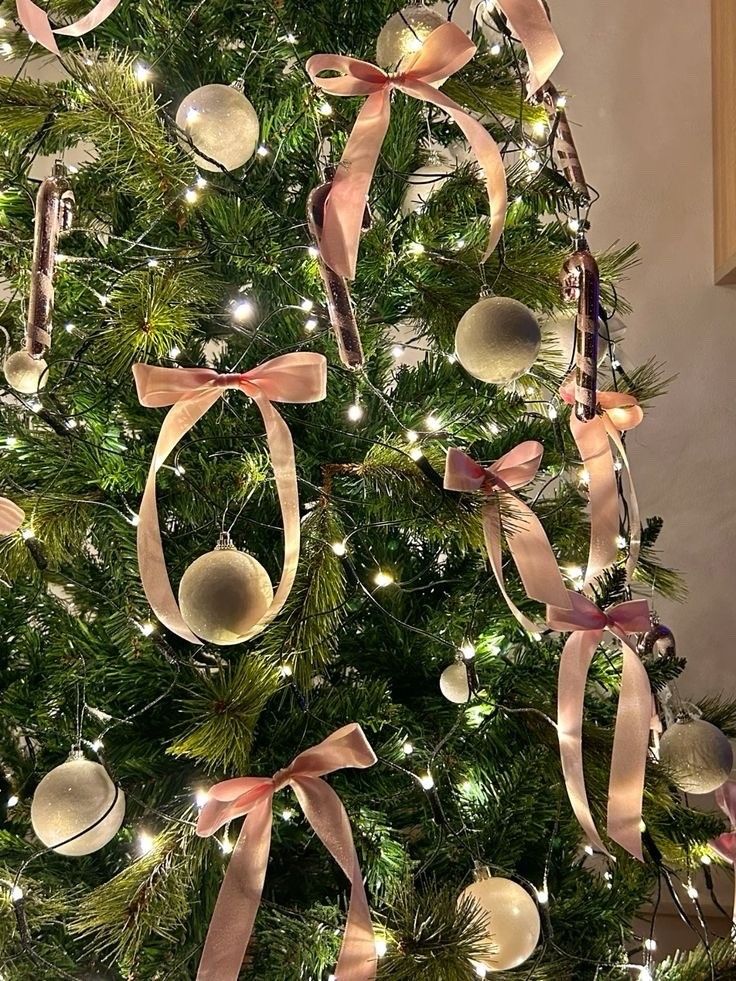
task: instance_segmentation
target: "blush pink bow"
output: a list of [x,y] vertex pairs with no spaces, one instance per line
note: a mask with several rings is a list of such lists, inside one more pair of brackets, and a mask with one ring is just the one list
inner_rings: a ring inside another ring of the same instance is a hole
[[111,15],[122,0],[100,0],[88,14],[71,24],[62,28],[52,29],[47,13],[31,0],[17,0],[17,12],[19,21],[25,30],[40,44],[55,55],[59,55],[59,51],[54,35],[62,35],[79,37],[93,30]]
[[[570,428],[588,478],[590,506],[591,536],[585,582],[586,586],[616,560],[619,529],[619,510],[618,489],[611,442],[615,447],[627,472],[629,488],[630,539],[627,572],[630,579],[638,564],[641,540],[640,513],[629,462],[621,434],[638,426],[644,419],[643,410],[633,395],[612,391],[599,391],[597,395],[599,411],[593,419],[586,421],[580,420],[573,411],[570,417]],[[561,397],[570,405],[574,404],[574,381],[568,379],[560,390]]]
[[0,535],[8,535],[12,534],[18,530],[25,519],[25,515],[24,511],[8,499],[4,497],[0,499]]
[[652,693],[647,673],[628,635],[649,630],[650,622],[648,604],[643,600],[624,602],[604,611],[582,594],[570,590],[568,609],[547,608],[548,627],[557,631],[572,631],[564,646],[560,661],[558,691],[558,731],[564,780],[572,808],[589,841],[607,854],[592,818],[585,785],[582,746],[583,711],[587,674],[596,649],[607,631],[622,644],[623,668],[615,727],[608,792],[607,827],[608,835],[636,858],[643,860],[640,825],[649,733],[652,722]]
[[196,834],[209,837],[229,821],[247,815],[215,906],[197,976],[198,981],[236,981],[249,943],[264,884],[271,842],[273,795],[287,786],[292,788],[306,819],[351,883],[351,893],[345,932],[335,973],[339,981],[370,981],[376,976],[376,949],[370,913],[348,816],[338,795],[321,777],[344,768],[369,768],[377,759],[360,726],[353,723],[336,731],[321,743],[298,755],[291,765],[270,777],[242,777],[219,783],[210,789],[209,798],[200,813]]
[[[728,818],[731,828],[730,832],[725,832],[710,842],[711,847],[726,860],[731,862],[736,871],[736,782],[729,780],[715,791],[715,801]],[[732,921],[734,930],[736,930],[736,877],[733,884],[735,888]]]
[[206,368],[168,368],[142,364],[134,364],[133,371],[140,403],[148,407],[172,406],[161,427],[140,508],[137,541],[140,574],[146,595],[154,613],[167,628],[192,643],[201,643],[184,622],[169,581],[162,546],[156,500],[156,475],[180,440],[228,389],[239,389],[255,402],[263,418],[284,525],[284,560],[282,576],[271,605],[261,620],[241,635],[243,641],[261,632],[281,611],[291,591],[297,570],[300,548],[300,515],[293,443],[289,429],[272,402],[312,403],[326,397],[326,359],[321,354],[302,352],[280,356],[242,374],[221,374]]
[[[417,53],[405,63],[400,73],[393,75],[368,62],[340,55],[318,54],[308,60],[306,67],[313,82],[322,90],[335,96],[367,96],[348,140],[326,201],[320,247],[322,256],[327,265],[339,275],[352,279],[355,275],[361,228],[367,197],[381,148],[389,126],[391,93],[396,90],[439,107],[446,111],[464,133],[485,175],[491,218],[489,238],[485,257],[491,254],[502,234],[507,206],[506,178],[501,154],[494,140],[481,123],[433,85],[458,71],[475,55],[477,48],[459,27],[449,21],[435,29]],[[318,77],[327,70],[340,73],[338,77]]]
[[504,14],[512,31],[521,41],[526,51],[530,69],[527,87],[530,96],[534,95],[548,80],[561,59],[563,52],[542,0],[496,0],[496,5]]
[[531,633],[539,633],[541,629],[520,611],[506,591],[502,562],[501,533],[502,527],[527,595],[545,604],[564,606],[568,603],[568,594],[544,529],[532,509],[513,491],[530,483],[538,472],[543,452],[543,446],[535,441],[527,441],[520,444],[487,468],[482,467],[460,450],[450,448],[447,456],[444,481],[445,489],[462,492],[480,491],[489,496],[489,501],[482,511],[484,537],[489,559],[497,582],[509,608],[521,625]]

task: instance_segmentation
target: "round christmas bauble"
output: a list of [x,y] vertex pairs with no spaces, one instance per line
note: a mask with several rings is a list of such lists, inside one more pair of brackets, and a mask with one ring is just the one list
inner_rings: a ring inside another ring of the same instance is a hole
[[231,171],[243,166],[252,156],[258,143],[260,125],[258,117],[253,106],[243,93],[236,88],[220,84],[211,84],[200,87],[188,95],[179,106],[176,118],[177,125],[191,140],[195,148],[211,159],[206,159],[193,150],[186,140],[181,140],[183,147],[192,152],[198,167],[210,171],[226,170]]
[[445,22],[445,18],[432,9],[420,4],[409,6],[398,12],[389,19],[380,32],[377,40],[376,57],[377,64],[384,69],[401,68],[404,61],[409,59],[419,51],[430,34],[438,27]]
[[705,794],[715,790],[724,784],[729,777],[733,766],[733,751],[729,740],[718,728],[702,719],[689,719],[676,722],[663,733],[660,740],[660,764],[666,768],[673,783],[681,790],[688,793]]
[[34,358],[23,349],[10,355],[5,361],[3,367],[5,377],[9,385],[16,391],[23,394],[35,394],[46,385],[48,378],[48,366],[46,361],[40,358]]
[[217,548],[200,557],[186,569],[179,586],[179,603],[183,619],[194,633],[205,641],[224,646],[240,643],[249,629],[261,620],[273,600],[273,588],[267,572],[255,558],[232,547]]
[[467,372],[482,381],[498,385],[509,384],[530,370],[538,355],[541,343],[541,332],[539,324],[534,315],[525,305],[515,299],[493,296],[482,298],[463,315],[456,330],[455,345],[458,359]]
[[511,880],[501,877],[488,877],[479,879],[462,892],[459,901],[470,900],[488,917],[488,928],[489,934],[488,953],[478,961],[490,972],[514,969],[530,957],[538,943],[541,926],[537,905],[523,887]]
[[439,684],[441,692],[447,700],[456,704],[463,704],[468,702],[470,697],[470,689],[467,670],[465,664],[458,661],[447,667],[441,674]]
[[79,757],[70,760],[54,769],[40,781],[33,798],[31,808],[31,821],[35,833],[44,845],[63,855],[80,856],[91,854],[106,845],[120,829],[125,813],[125,798],[122,790],[116,787],[104,767],[98,763]]
[[401,208],[402,214],[406,216],[423,210],[429,198],[439,190],[456,168],[452,164],[439,160],[419,168],[409,177]]

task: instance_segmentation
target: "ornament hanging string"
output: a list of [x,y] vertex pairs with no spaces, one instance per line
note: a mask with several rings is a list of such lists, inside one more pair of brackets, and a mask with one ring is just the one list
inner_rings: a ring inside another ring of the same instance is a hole
[[300,516],[293,442],[288,427],[271,402],[309,403],[323,400],[326,395],[326,359],[320,354],[301,352],[280,356],[242,374],[220,374],[210,369],[173,369],[143,364],[134,365],[133,370],[140,403],[148,407],[172,406],[161,427],[140,508],[137,541],[139,569],[146,596],[156,617],[170,630],[191,643],[201,643],[183,619],[169,581],[163,552],[156,500],[156,475],[177,444],[223,395],[228,388],[240,390],[255,402],[263,418],[284,525],[284,561],[281,579],[271,604],[262,619],[243,634],[243,641],[261,632],[281,611],[291,591],[297,570],[300,548]]
[[[579,420],[574,411],[570,413],[570,428],[588,478],[591,525],[591,536],[585,582],[586,587],[605,569],[616,561],[619,526],[618,488],[611,442],[615,446],[627,474],[629,486],[630,529],[629,552],[626,566],[628,578],[632,577],[639,560],[641,541],[640,513],[629,461],[621,434],[638,426],[644,419],[643,411],[634,395],[612,391],[600,391],[597,396],[598,413],[588,421]],[[575,401],[575,382],[569,378],[560,389],[561,398],[572,406]]]
[[610,838],[639,860],[643,860],[641,829],[642,802],[650,729],[652,722],[652,693],[647,673],[628,635],[649,629],[650,617],[647,601],[638,600],[621,603],[604,611],[580,593],[569,591],[569,609],[547,608],[547,623],[552,630],[572,631],[565,644],[560,661],[558,688],[558,733],[563,774],[569,800],[580,825],[591,843],[608,855],[592,818],[585,785],[582,746],[583,710],[587,675],[596,649],[607,631],[620,642],[623,655],[623,669],[615,727],[608,792],[607,831]]
[[354,722],[336,731],[321,743],[298,755],[291,764],[271,777],[245,777],[228,780],[212,787],[198,820],[197,833],[203,837],[212,836],[222,825],[247,815],[231,859],[215,906],[196,981],[236,981],[249,943],[264,884],[271,844],[273,796],[278,791],[291,786],[306,819],[352,884],[345,931],[335,973],[341,981],[372,981],[376,975],[376,950],[371,918],[348,816],[337,794],[321,777],[344,768],[369,768],[377,759],[360,726]]
[[[435,29],[399,74],[391,75],[371,63],[340,55],[318,54],[308,60],[306,69],[315,85],[327,93],[338,96],[368,96],[355,122],[336,172],[330,193],[326,201],[321,242],[321,251],[324,262],[339,275],[352,280],[355,276],[360,234],[367,197],[382,145],[389,128],[392,90],[397,90],[445,110],[463,132],[484,172],[491,213],[491,225],[485,259],[491,254],[502,234],[507,206],[506,177],[500,150],[487,130],[463,108],[432,86],[462,68],[476,53],[476,47],[460,28],[449,22]],[[324,71],[338,71],[339,77],[320,78]]]
[[732,939],[736,934],[736,781],[729,780],[715,791],[715,801],[729,819],[731,830],[722,834],[710,842],[711,847],[734,866],[734,897],[732,921]]
[[563,581],[553,552],[541,523],[532,510],[514,491],[530,483],[538,472],[543,452],[543,446],[535,441],[525,441],[485,469],[460,450],[452,448],[448,451],[444,480],[445,489],[462,492],[481,491],[489,497],[489,502],[482,511],[484,537],[490,563],[501,592],[510,610],[524,629],[533,634],[540,633],[542,628],[535,624],[516,606],[506,590],[503,573],[501,535],[502,528],[528,597],[550,606],[569,607],[568,592]]
[[23,510],[7,498],[0,497],[0,535],[10,535],[17,531],[21,526],[25,518],[25,514]]
[[31,0],[16,0],[18,18],[22,26],[35,40],[52,53],[58,56],[60,53],[54,35],[61,35],[79,37],[95,29],[111,15],[119,5],[122,0],[102,0],[85,16],[65,27],[52,29],[47,13]]

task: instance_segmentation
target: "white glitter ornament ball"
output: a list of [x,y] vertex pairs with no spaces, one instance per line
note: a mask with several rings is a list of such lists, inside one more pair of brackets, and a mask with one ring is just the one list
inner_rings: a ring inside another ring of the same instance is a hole
[[463,315],[456,330],[455,345],[458,359],[467,372],[482,381],[499,385],[509,384],[529,371],[538,356],[541,344],[541,332],[539,324],[531,310],[515,299],[494,296],[482,298]]
[[468,702],[470,698],[470,688],[468,680],[468,673],[465,664],[458,661],[449,666],[441,673],[439,685],[441,692],[448,701],[457,704],[463,704]]
[[401,69],[404,61],[409,59],[419,51],[430,34],[438,27],[445,22],[445,18],[432,9],[421,5],[407,7],[393,15],[382,28],[377,39],[376,58],[377,64],[384,69]]
[[80,757],[72,759],[54,769],[40,781],[33,798],[31,808],[31,822],[36,835],[46,847],[66,856],[81,856],[91,854],[106,845],[120,829],[125,815],[125,798],[121,788],[116,788],[108,773],[102,765]]
[[247,632],[263,618],[273,599],[273,588],[267,572],[255,558],[232,547],[217,548],[200,557],[186,569],[179,586],[179,603],[183,619],[194,633],[205,641],[224,646],[240,643]]
[[698,794],[710,793],[724,784],[729,778],[733,765],[733,750],[728,738],[715,726],[701,719],[677,721],[665,731],[660,740],[660,762],[675,785],[684,792]]
[[230,171],[240,168],[252,157],[258,143],[260,125],[255,109],[245,95],[236,88],[220,84],[210,84],[196,89],[185,98],[179,107],[176,118],[177,126],[190,138],[196,149],[210,159],[206,159],[194,151],[186,140],[181,139],[182,146],[192,153],[197,164],[203,170],[216,171],[223,169]]
[[45,360],[34,358],[23,349],[10,355],[5,361],[3,367],[5,377],[9,385],[16,391],[23,394],[35,394],[46,385],[48,378],[48,366]]
[[477,961],[490,972],[510,970],[522,964],[531,956],[539,940],[541,925],[537,905],[523,887],[511,880],[501,877],[479,878],[461,893],[459,901],[470,900],[488,917],[488,954]]

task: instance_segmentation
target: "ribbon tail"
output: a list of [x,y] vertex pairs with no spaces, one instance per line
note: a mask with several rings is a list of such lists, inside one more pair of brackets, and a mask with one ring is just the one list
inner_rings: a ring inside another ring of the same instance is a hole
[[[520,624],[527,632],[533,635],[541,635],[542,629],[525,615],[515,604],[506,589],[503,570],[501,543],[501,521],[497,500],[483,507],[482,517],[484,537],[488,556],[496,581],[509,609]],[[567,604],[567,595],[563,600]]]
[[40,44],[57,57],[60,53],[46,13],[31,0],[17,0],[17,9],[18,19],[25,30]]
[[320,248],[322,259],[335,273],[348,279],[355,279],[360,236],[368,194],[382,145],[388,129],[390,117],[390,90],[386,87],[367,98],[359,113],[349,137],[333,180],[332,188],[326,200]]
[[60,35],[79,37],[95,29],[111,15],[119,5],[122,0],[101,0],[89,13],[73,23],[65,27],[56,29],[54,33]]
[[567,794],[574,813],[589,842],[605,854],[609,854],[600,837],[591,813],[585,783],[582,744],[583,711],[587,676],[596,648],[602,636],[602,631],[585,630],[572,633],[566,642],[560,659],[558,690],[558,732],[562,769]]
[[441,92],[426,83],[417,80],[404,83],[399,88],[414,96],[444,109],[462,131],[471,147],[484,173],[490,209],[490,225],[488,241],[483,256],[484,261],[490,256],[500,240],[503,233],[508,203],[506,174],[501,153],[494,139],[481,123],[475,119],[462,107]]
[[639,657],[623,631],[615,627],[611,631],[621,641],[623,652],[623,670],[616,721],[609,782],[608,835],[638,860],[643,861],[641,834],[642,806],[651,719],[651,687],[647,673]]
[[294,583],[299,562],[301,534],[297,477],[293,442],[290,431],[282,417],[263,393],[256,389],[250,393],[263,418],[282,516],[284,539],[284,560],[281,578],[272,602],[262,619],[242,635],[241,640],[246,640],[258,634],[280,613],[288,598]]
[[514,494],[510,493],[503,496],[503,502],[510,515],[510,523],[506,522],[503,513],[501,518],[508,544],[526,592],[529,597],[547,605],[565,609],[570,608],[570,600],[555,557],[543,526],[531,508]]
[[197,975],[197,981],[237,981],[251,936],[258,908],[260,904],[270,850],[272,823],[272,794],[268,794],[247,816],[229,863],[218,897],[210,924]]
[[302,776],[292,782],[292,786],[307,819],[317,835],[339,865],[352,885],[346,927],[335,972],[338,981],[373,981],[377,972],[377,957],[372,923],[361,871],[348,816],[338,795],[326,782],[316,777]]
[[528,88],[529,95],[533,95],[547,82],[562,56],[563,52],[544,5],[540,0],[496,0],[497,5],[505,15],[513,31],[520,39],[526,51],[530,69]]
[[613,424],[609,422],[607,416],[604,416],[604,423],[609,436],[618,451],[627,474],[629,489],[629,500],[630,530],[629,553],[626,565],[627,577],[631,579],[638,565],[641,547],[641,524],[640,511],[630,464],[626,449],[620,434]]
[[586,422],[578,420],[573,411],[570,418],[571,432],[580,453],[582,462],[589,476],[589,485],[591,537],[585,581],[586,586],[616,560],[619,525],[618,493],[612,454],[605,425],[600,415]]
[[165,418],[159,434],[140,507],[137,534],[137,545],[139,568],[143,588],[150,605],[157,618],[170,630],[191,643],[199,645],[200,641],[188,627],[182,617],[170,583],[163,552],[156,498],[156,475],[174,448],[184,436],[221,396],[223,389],[204,390],[183,398],[173,406]]

